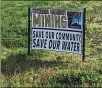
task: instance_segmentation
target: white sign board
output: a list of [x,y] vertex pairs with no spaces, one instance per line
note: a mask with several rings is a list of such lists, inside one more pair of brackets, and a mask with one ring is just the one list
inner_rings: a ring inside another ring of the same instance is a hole
[[83,32],[82,23],[82,11],[71,11],[67,10],[53,9],[47,9],[35,8],[31,8],[31,16],[32,32],[32,49],[36,49],[49,50],[62,51],[66,52],[70,52],[79,54],[83,54],[81,52],[82,48],[81,50],[82,44],[82,30]]

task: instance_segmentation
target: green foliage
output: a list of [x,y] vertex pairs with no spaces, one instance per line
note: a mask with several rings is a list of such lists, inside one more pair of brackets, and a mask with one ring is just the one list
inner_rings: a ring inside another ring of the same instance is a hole
[[[4,87],[96,87],[102,87],[102,8],[102,2],[100,1],[49,1],[2,1],[2,7],[1,5],[2,13],[1,11],[2,19],[1,37],[2,51],[2,64],[1,62],[2,68],[1,66],[2,81],[1,86]],[[54,8],[76,10],[82,10],[82,8],[86,8],[86,47],[86,58],[85,62],[81,62],[81,56],[76,55],[62,52],[47,51],[37,50],[31,50],[31,54],[29,57],[27,54],[27,48],[28,36],[27,32],[28,28],[28,9],[29,5],[31,6],[43,8]],[[37,74],[37,80],[35,80],[36,78],[35,74]]]
[[[101,81],[102,77],[102,75],[100,76],[97,74],[89,72],[81,71],[82,72],[77,72],[63,73],[58,73],[50,80],[49,81],[49,85],[52,85],[54,87],[83,87],[81,86],[87,87],[91,87],[89,86],[94,87],[100,87],[102,83],[102,79]],[[59,84],[61,85],[58,85]]]

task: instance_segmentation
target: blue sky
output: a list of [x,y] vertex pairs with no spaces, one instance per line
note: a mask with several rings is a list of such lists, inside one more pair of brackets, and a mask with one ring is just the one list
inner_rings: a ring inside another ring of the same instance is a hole
[[[78,18],[76,17],[72,20],[77,23],[78,23]],[[81,19],[81,15],[79,18],[79,24],[81,25],[82,24]]]

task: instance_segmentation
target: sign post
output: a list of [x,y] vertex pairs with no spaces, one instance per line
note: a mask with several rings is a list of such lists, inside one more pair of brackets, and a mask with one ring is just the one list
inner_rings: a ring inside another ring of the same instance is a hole
[[86,8],[84,8],[83,11],[83,43],[82,56],[82,60],[84,63],[85,59],[85,25],[86,19],[85,21],[86,13]]
[[28,55],[30,55],[30,7],[29,5],[28,12]]
[[82,61],[86,60],[85,59],[85,8],[83,11],[69,10],[57,9],[53,9],[35,8],[29,7],[28,12],[28,54],[30,54],[30,16],[31,18],[31,31],[32,29],[31,38],[31,45],[32,49],[49,50],[64,52],[76,53],[77,54],[82,55]]

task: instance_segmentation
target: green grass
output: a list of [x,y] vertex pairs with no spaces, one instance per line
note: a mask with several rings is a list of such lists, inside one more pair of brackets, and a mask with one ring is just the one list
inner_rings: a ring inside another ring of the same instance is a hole
[[[1,67],[1,71],[2,77],[1,75],[2,81],[1,86],[4,87],[69,87],[98,87],[102,87],[102,9],[101,11],[102,6],[102,2],[100,1],[2,1],[2,7],[1,5],[2,11],[2,23],[1,36],[2,52]],[[85,62],[82,62],[81,57],[81,56],[75,54],[62,52],[49,51],[41,50],[31,50],[31,54],[29,57],[27,54],[27,44],[28,40],[27,35],[27,28],[28,6],[30,5],[35,7],[46,8],[51,8],[70,9],[74,9],[82,10],[82,8],[86,8],[86,58]]]

